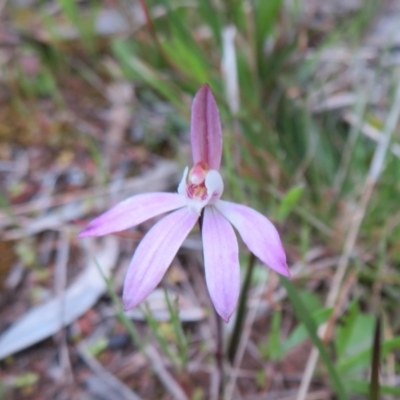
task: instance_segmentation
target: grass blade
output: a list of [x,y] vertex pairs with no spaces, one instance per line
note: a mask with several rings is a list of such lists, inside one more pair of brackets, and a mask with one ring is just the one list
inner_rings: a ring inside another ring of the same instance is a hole
[[170,315],[172,326],[173,326],[177,342],[177,346],[179,351],[179,356],[181,363],[181,367],[185,368],[189,360],[189,346],[190,348],[189,338],[185,334],[179,315],[177,300],[176,301],[175,308],[172,303],[167,290],[164,290],[165,297]]
[[318,350],[328,372],[334,390],[340,400],[347,400],[347,396],[344,387],[333,363],[325,347],[317,333],[317,327],[313,319],[291,281],[284,277],[280,277],[281,282],[287,291],[297,317],[305,326],[314,345]]
[[115,309],[116,315],[119,320],[123,325],[127,331],[129,335],[133,345],[143,351],[143,345],[139,335],[133,323],[126,315],[123,310],[121,302],[118,296],[113,289],[111,280],[104,275],[101,267],[96,258],[93,258],[98,270],[105,282],[107,287],[107,291],[114,305]]

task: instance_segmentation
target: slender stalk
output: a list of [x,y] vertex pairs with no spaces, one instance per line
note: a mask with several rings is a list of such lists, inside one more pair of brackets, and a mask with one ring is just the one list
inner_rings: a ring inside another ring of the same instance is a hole
[[223,361],[224,355],[223,330],[222,320],[215,310],[216,325],[216,329],[217,333],[216,337],[216,341],[215,358],[220,378],[219,383],[219,398],[223,400],[225,388],[224,359]]
[[236,353],[240,340],[241,334],[243,330],[243,326],[246,312],[247,304],[248,292],[250,288],[252,275],[253,275],[254,267],[256,258],[251,252],[250,255],[245,278],[240,295],[238,309],[234,327],[230,342],[228,349],[228,357],[230,362],[233,363],[235,358]]
[[371,376],[370,381],[369,400],[380,400],[380,386],[379,377],[380,369],[381,347],[381,320],[378,315],[376,322],[373,344],[371,362]]
[[132,321],[128,319],[124,312],[122,307],[121,302],[114,290],[113,291],[111,280],[105,276],[96,258],[93,258],[99,272],[104,280],[105,281],[108,293],[116,309],[116,314],[119,321],[123,324],[129,335],[133,345],[137,346],[143,352],[143,345],[139,335]]

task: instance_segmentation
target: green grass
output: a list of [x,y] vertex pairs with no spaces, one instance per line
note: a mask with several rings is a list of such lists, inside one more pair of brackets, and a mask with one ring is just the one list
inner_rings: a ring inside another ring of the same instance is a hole
[[[304,29],[298,13],[290,14],[284,9],[280,0],[244,2],[240,0],[183,2],[155,0],[146,2],[150,19],[129,34],[98,39],[93,25],[99,9],[98,2],[87,2],[82,14],[78,3],[60,0],[57,16],[47,16],[45,3],[40,8],[40,22],[49,35],[48,41],[22,39],[25,50],[41,60],[40,72],[33,78],[19,69],[6,71],[7,85],[18,93],[14,109],[17,115],[34,116],[34,111],[26,107],[26,101],[55,96],[55,110],[62,111],[68,107],[63,95],[65,75],[80,79],[89,87],[115,80],[127,80],[133,84],[138,101],[143,101],[149,93],[155,103],[168,102],[179,115],[179,125],[186,121],[180,132],[167,131],[171,143],[177,144],[189,127],[190,100],[201,84],[209,82],[219,105],[224,129],[224,159],[222,171],[226,181],[225,198],[246,203],[268,215],[279,227],[292,264],[304,263],[306,255],[316,247],[323,247],[326,254],[338,256],[342,253],[350,218],[355,212],[377,144],[344,123],[341,112],[313,113],[306,104],[310,94],[337,78],[340,71],[322,80],[318,77],[319,54],[333,46],[348,44],[355,50],[360,46],[362,36],[376,10],[372,1],[368,0],[356,15],[343,21],[316,41],[313,59],[303,57],[300,40]],[[282,359],[290,349],[308,337],[319,348],[324,367],[331,379],[332,389],[342,398],[353,393],[368,393],[366,374],[371,364],[370,344],[373,340],[374,314],[379,311],[388,316],[382,325],[393,333],[393,339],[382,337],[381,360],[399,347],[400,324],[397,313],[400,281],[400,159],[388,151],[384,168],[367,208],[347,271],[356,276],[347,301],[343,304],[334,326],[336,334],[329,346],[317,338],[316,327],[329,317],[331,310],[323,306],[330,282],[321,275],[316,276],[306,265],[300,279],[285,285],[296,314],[291,332],[287,338],[281,337],[283,316],[277,312],[273,318],[263,354],[267,362]],[[226,77],[221,68],[224,46],[221,35],[228,24],[236,27],[235,45],[240,107],[236,115],[231,112],[226,96]],[[179,367],[185,367],[190,359],[189,342],[177,318],[172,299],[167,300],[177,341],[176,354],[171,352],[150,314],[147,321],[162,348]],[[370,93],[361,81],[350,88],[358,97],[352,111],[381,130],[385,125],[387,116],[366,104],[364,96]],[[56,34],[58,17],[75,27],[82,40],[65,41]],[[91,155],[104,181],[106,177],[98,144],[92,137],[81,141]],[[379,65],[376,74],[384,74],[390,83],[387,98],[390,106],[396,82],[394,71]],[[317,290],[317,308],[299,300],[296,290],[307,293]],[[10,7],[9,11],[21,33],[25,29],[18,9]],[[381,388],[381,393],[398,392],[387,385]],[[152,10],[162,6],[163,12],[154,16]],[[72,68],[75,60],[80,60],[80,68]],[[102,102],[106,94],[97,94]],[[330,278],[336,270],[334,266],[329,273]],[[367,346],[356,348],[361,341]],[[308,31],[310,41],[315,33]],[[345,157],[346,147],[352,150]]]

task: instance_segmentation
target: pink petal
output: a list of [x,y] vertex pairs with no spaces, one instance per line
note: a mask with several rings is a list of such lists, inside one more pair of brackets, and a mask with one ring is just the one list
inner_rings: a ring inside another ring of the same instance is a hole
[[124,306],[126,310],[134,307],[150,294],[151,291],[158,285],[177,252],[182,243],[198,220],[198,215],[186,207],[168,215],[157,223],[152,228],[142,240],[137,248],[127,272],[124,284],[123,295]]
[[195,96],[192,104],[191,123],[191,144],[194,164],[201,162],[206,162],[211,169],[219,170],[221,161],[222,151],[222,131],[218,108],[212,92],[209,86],[206,84],[200,88]]
[[272,223],[264,216],[253,209],[246,206],[220,200],[213,205],[235,226],[243,240],[253,254],[257,256],[260,260],[279,273],[287,277],[291,276],[286,261],[286,257],[278,232]]
[[207,286],[213,303],[218,314],[227,322],[235,309],[238,299],[240,288],[240,269],[238,255],[238,245],[235,233],[227,219],[223,217],[219,211],[213,206],[207,206],[204,210],[204,215],[202,229],[203,246],[205,271]]
[[137,225],[153,217],[185,206],[186,202],[184,197],[176,193],[146,193],[131,197],[119,203],[103,214],[91,221],[77,237],[100,236],[113,232],[118,232]]

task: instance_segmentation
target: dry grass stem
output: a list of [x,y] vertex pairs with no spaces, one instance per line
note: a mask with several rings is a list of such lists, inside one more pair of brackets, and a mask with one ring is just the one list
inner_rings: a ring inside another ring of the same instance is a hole
[[116,398],[127,400],[144,400],[139,396],[132,391],[132,389],[127,386],[112,374],[107,371],[87,350],[83,341],[77,347],[79,355],[82,359],[104,384],[108,387],[109,392],[108,394],[113,396],[117,396]]
[[145,352],[151,364],[153,370],[165,388],[174,400],[188,400],[188,398],[180,386],[176,381],[173,376],[169,373],[165,367],[161,358],[154,347],[149,345],[145,348]]

